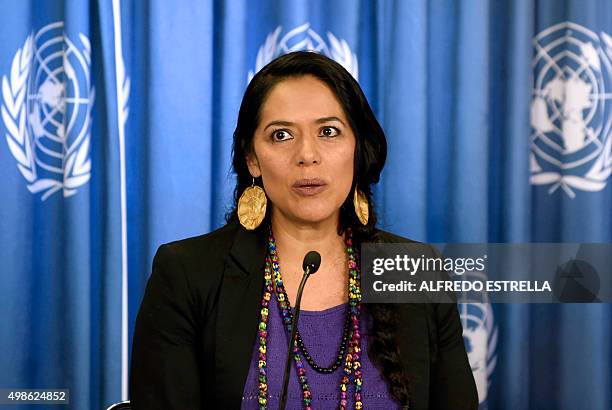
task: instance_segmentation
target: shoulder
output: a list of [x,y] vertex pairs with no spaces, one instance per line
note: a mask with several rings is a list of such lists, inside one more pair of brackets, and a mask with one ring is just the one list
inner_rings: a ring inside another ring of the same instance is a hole
[[429,244],[401,236],[391,232],[385,231],[378,228],[375,232],[373,242],[377,243],[396,244],[406,244],[410,245],[410,251],[415,253],[422,254],[426,256],[439,256],[438,251],[434,247]]
[[237,229],[234,224],[227,224],[222,227],[206,234],[183,239],[164,244],[159,247],[153,259],[153,277],[157,273],[168,282],[177,285],[182,283],[185,288],[194,293],[205,292],[214,283],[219,282],[224,268],[226,259],[233,244]]
[[212,306],[213,301],[210,297],[221,282],[226,260],[236,235],[236,227],[232,224],[228,224],[209,233],[167,243],[160,246],[155,254],[152,265],[152,271],[145,293],[145,298],[143,302],[148,301],[154,305],[159,305],[160,301],[165,300],[172,306],[179,305],[176,309],[186,312],[191,312],[189,317],[198,317],[203,313],[208,314]]
[[202,259],[211,256],[218,256],[221,254],[226,254],[229,250],[233,242],[238,229],[236,224],[229,223],[215,230],[205,234],[174,241],[164,244],[160,246],[158,252],[168,257],[175,257],[191,259]]

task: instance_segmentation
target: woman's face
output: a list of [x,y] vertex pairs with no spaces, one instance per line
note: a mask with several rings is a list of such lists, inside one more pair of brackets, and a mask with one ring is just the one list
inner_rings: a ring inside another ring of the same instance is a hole
[[273,205],[273,213],[280,213],[285,218],[297,223],[307,223],[320,222],[338,217],[340,207],[348,196],[352,183],[355,145],[356,140],[342,107],[331,89],[323,82],[310,74],[282,80],[271,89],[261,109],[260,120],[253,139],[254,152],[246,157],[249,170],[253,177],[262,176],[264,188]]

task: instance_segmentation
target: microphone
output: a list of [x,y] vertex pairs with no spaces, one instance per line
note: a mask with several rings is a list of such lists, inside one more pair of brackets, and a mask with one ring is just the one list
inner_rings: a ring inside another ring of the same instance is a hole
[[291,365],[292,350],[295,344],[295,340],[300,310],[300,305],[303,289],[309,276],[314,273],[319,269],[321,262],[321,257],[319,253],[315,251],[309,251],[304,257],[302,266],[304,273],[298,289],[292,321],[291,335],[290,335],[288,351],[285,363],[285,368],[283,380],[283,386],[281,392],[279,408],[281,410],[285,410],[289,377]]
[[316,272],[319,268],[321,263],[321,257],[319,253],[315,251],[309,251],[304,258],[302,267],[303,267],[304,274],[312,274]]

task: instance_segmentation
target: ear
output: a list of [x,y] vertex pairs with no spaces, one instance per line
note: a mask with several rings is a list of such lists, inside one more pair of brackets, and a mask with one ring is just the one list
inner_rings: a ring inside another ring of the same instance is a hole
[[246,159],[247,165],[250,173],[252,177],[257,178],[261,176],[261,171],[258,160],[255,153],[251,152],[250,154],[247,154]]

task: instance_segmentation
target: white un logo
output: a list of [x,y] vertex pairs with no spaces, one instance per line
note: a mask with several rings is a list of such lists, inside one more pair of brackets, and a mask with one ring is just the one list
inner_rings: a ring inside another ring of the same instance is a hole
[[27,182],[27,188],[33,193],[40,193],[42,201],[60,190],[65,197],[74,195],[79,187],[88,182],[91,170],[90,155],[90,129],[94,92],[90,76],[90,43],[87,37],[81,33],[76,43],[65,35],[63,22],[55,22],[28,36],[22,48],[18,49],[13,59],[10,74],[2,77],[2,119],[7,130],[6,137],[9,149],[15,159],[19,170]]
[[259,49],[257,54],[256,61],[255,70],[249,72],[248,77],[249,82],[258,71],[278,56],[295,51],[311,51],[320,53],[334,60],[344,67],[357,81],[358,79],[358,63],[357,58],[350,48],[346,40],[339,39],[330,32],[327,33],[329,44],[315,31],[310,27],[310,23],[305,23],[289,31],[281,37],[282,26],[278,26],[273,32],[268,34],[264,43]]
[[549,185],[549,194],[560,188],[572,199],[576,196],[575,190],[590,191],[600,191],[605,187],[612,170],[612,38],[602,31],[599,35],[581,26],[570,22],[564,22],[545,29],[534,38],[535,56],[533,61],[535,86],[531,109],[531,156],[530,161],[531,183],[535,185]]
[[487,398],[489,388],[492,374],[496,366],[497,356],[496,352],[498,332],[494,320],[492,307],[490,303],[469,302],[458,304],[463,330],[463,337],[469,361],[478,391],[479,403],[483,403]]

